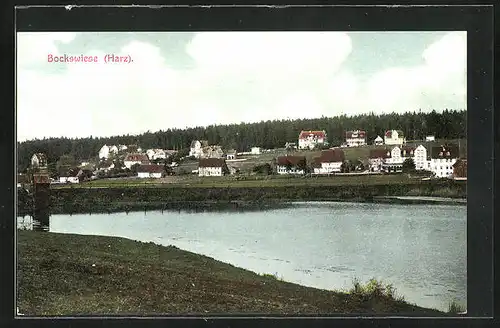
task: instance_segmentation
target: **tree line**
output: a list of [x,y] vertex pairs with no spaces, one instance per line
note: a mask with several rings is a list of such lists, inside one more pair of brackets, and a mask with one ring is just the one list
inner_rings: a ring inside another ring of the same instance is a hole
[[303,119],[270,120],[253,123],[246,123],[219,125],[181,129],[171,129],[154,132],[148,132],[138,135],[126,135],[106,137],[68,138],[48,138],[31,140],[17,143],[18,161],[18,171],[24,171],[29,165],[32,154],[39,152],[45,153],[49,163],[55,163],[62,155],[69,155],[79,161],[97,159],[99,150],[103,145],[134,144],[139,145],[142,149],[155,148],[184,150],[188,149],[192,140],[208,140],[209,144],[217,144],[226,149],[234,148],[238,151],[248,151],[253,145],[268,149],[284,147],[286,142],[296,142],[301,130],[326,130],[329,144],[340,145],[345,139],[345,132],[351,130],[366,130],[368,143],[372,143],[377,136],[383,137],[385,131],[392,129],[402,130],[408,140],[422,140],[428,135],[433,135],[438,139],[449,139],[466,138],[466,110],[453,110],[445,109],[444,111],[393,113],[377,115],[373,113],[350,116],[344,115],[339,116]]

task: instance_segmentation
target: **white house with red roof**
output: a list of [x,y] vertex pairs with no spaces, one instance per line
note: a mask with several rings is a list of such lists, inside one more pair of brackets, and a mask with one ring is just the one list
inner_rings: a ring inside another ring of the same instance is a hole
[[406,143],[406,139],[405,139],[403,131],[399,130],[389,130],[385,132],[384,139],[384,143],[387,145],[402,145]]
[[165,171],[164,167],[165,166],[161,165],[147,164],[149,165],[140,165],[137,169],[137,174],[139,178],[160,178],[164,175]]
[[345,156],[343,150],[339,149],[331,149],[327,150],[323,150],[320,156],[313,159],[312,167],[314,174],[328,174],[337,172],[341,172],[341,167],[345,160]]
[[356,130],[352,131],[347,131],[346,134],[346,142],[347,146],[351,147],[362,146],[366,145],[366,132],[362,130]]
[[323,129],[323,131],[301,131],[298,138],[298,148],[301,149],[313,149],[317,146],[325,145],[327,141],[327,138],[326,133]]
[[143,153],[130,153],[125,157],[124,162],[125,167],[129,169],[134,165],[136,164],[145,165],[149,165],[150,163],[149,159],[147,155]]

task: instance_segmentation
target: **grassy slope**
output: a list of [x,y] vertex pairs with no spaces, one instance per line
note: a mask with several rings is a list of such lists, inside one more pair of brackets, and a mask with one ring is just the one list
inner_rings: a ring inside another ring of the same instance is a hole
[[163,179],[131,179],[123,180],[119,179],[113,180],[106,179],[87,182],[79,184],[59,185],[54,185],[50,187],[54,189],[63,188],[113,187],[126,186],[135,187],[133,186],[142,187],[146,186],[153,187],[176,187],[180,186],[187,187],[261,187],[284,186],[299,186],[303,185],[326,186],[360,185],[391,184],[419,183],[421,178],[410,178],[405,174],[397,174],[393,175],[371,175],[349,176],[336,176],[328,177],[324,176],[304,177],[282,176],[257,176],[249,177],[239,180],[234,176],[214,177],[182,176]]
[[205,314],[227,313],[306,314],[353,313],[393,313],[403,315],[444,315],[438,311],[420,308],[385,296],[372,297],[320,290],[281,281],[269,276],[263,276],[202,256],[172,247],[164,247],[151,243],[142,243],[120,238],[18,231],[18,307],[26,315],[130,314]]

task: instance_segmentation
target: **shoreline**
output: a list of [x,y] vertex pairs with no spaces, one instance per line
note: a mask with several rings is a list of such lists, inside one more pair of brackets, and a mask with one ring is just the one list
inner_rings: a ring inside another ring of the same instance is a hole
[[[111,186],[106,188],[82,187],[51,188],[45,203],[53,212],[62,213],[89,212],[108,212],[171,208],[175,204],[174,208],[179,209],[188,204],[190,208],[207,208],[202,204],[209,204],[213,206],[219,204],[270,204],[274,205],[300,201],[321,201],[344,202],[410,204],[466,204],[466,184],[449,181],[427,183],[381,184],[368,185],[364,184],[354,185],[288,185],[284,186],[263,184],[258,186],[182,186],[173,186],[158,188],[151,187]],[[31,199],[23,189],[18,189],[18,213],[32,213],[32,204]]]
[[[148,211],[173,211],[171,210],[200,212],[207,211],[260,211],[269,208],[274,209],[291,207],[298,204],[305,203],[344,203],[375,204],[412,205],[440,205],[463,206],[467,205],[466,199],[437,198],[431,199],[423,199],[411,197],[407,198],[396,196],[382,196],[371,199],[326,199],[308,200],[302,201],[298,200],[232,201],[186,201],[164,202],[114,202],[95,204],[92,206],[73,206],[70,208],[63,206],[50,206],[49,210],[50,214],[65,214],[106,213],[110,214],[114,213]],[[31,216],[32,213],[25,211],[18,211],[17,216],[20,217]]]
[[18,231],[19,254],[18,271],[19,287],[18,304],[21,312],[28,315],[115,314],[193,314],[214,315],[222,313],[240,314],[321,315],[350,314],[373,315],[394,314],[404,316],[450,316],[446,313],[409,304],[392,291],[384,292],[384,286],[380,285],[379,292],[369,294],[365,288],[352,289],[348,292],[312,288],[284,281],[270,274],[258,274],[205,256],[182,250],[174,246],[163,246],[135,241],[126,238],[22,231]]

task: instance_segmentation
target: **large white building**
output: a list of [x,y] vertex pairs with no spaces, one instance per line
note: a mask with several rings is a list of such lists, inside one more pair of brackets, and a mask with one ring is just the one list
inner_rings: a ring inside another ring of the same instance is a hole
[[387,145],[398,145],[400,146],[406,143],[406,140],[402,131],[400,130],[389,130],[385,132],[384,139],[384,143]]
[[313,149],[317,146],[321,146],[326,144],[327,143],[327,139],[326,132],[324,131],[301,131],[298,138],[298,148],[301,149]]
[[361,130],[356,130],[352,131],[347,131],[346,134],[346,142],[347,146],[351,147],[362,146],[366,145],[366,132]]
[[431,154],[428,169],[434,173],[436,177],[444,178],[453,176],[453,166],[459,157],[459,150],[458,146],[454,145],[447,145],[445,146],[439,146],[431,148]]

